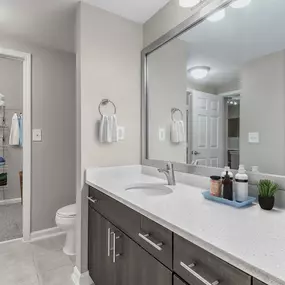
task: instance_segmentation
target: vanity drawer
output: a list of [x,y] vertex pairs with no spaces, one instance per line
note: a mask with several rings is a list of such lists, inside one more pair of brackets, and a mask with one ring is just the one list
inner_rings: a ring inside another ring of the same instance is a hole
[[142,215],[141,216],[141,224],[139,233],[137,241],[142,247],[156,258],[162,263],[170,269],[172,269],[172,259],[173,255],[172,254],[173,236],[172,232],[160,225]]
[[140,214],[135,211],[112,198],[97,190],[91,187],[89,189],[89,195],[92,199],[96,200],[95,203],[89,201],[89,205],[96,210],[103,216],[121,230],[134,239],[136,239],[140,228]]
[[253,285],[266,285],[266,284],[254,278],[253,281]]
[[217,257],[188,241],[182,238],[177,235],[174,235],[174,271],[191,285],[204,285],[207,281],[211,284],[230,285],[251,285],[251,277],[238,269],[223,261]]

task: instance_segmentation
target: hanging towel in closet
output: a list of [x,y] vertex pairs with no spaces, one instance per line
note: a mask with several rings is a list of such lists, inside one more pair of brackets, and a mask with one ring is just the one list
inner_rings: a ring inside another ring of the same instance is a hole
[[19,146],[20,138],[20,131],[18,117],[17,113],[15,113],[12,118],[12,122],[10,131],[9,144],[13,146]]
[[21,113],[18,118],[19,128],[19,144],[22,148],[23,144],[23,116]]

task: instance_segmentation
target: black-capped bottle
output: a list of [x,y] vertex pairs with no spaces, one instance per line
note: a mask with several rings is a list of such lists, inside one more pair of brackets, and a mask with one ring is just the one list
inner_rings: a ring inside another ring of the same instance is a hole
[[223,181],[223,198],[229,200],[233,201],[233,183],[230,176],[229,175],[228,171],[226,171],[226,173],[225,177]]

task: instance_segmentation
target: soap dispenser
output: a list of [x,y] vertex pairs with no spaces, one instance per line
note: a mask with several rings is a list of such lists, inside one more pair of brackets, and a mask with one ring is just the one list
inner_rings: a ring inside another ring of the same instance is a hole
[[226,173],[225,177],[223,181],[223,198],[229,200],[233,201],[233,183],[229,175],[228,171],[226,171]]
[[235,189],[236,201],[240,202],[244,202],[245,201],[248,199],[248,178],[244,165],[240,165],[239,168],[238,172],[235,177]]

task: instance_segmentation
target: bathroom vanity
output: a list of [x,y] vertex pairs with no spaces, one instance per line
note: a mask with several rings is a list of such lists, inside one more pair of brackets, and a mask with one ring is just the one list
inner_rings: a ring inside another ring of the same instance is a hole
[[[230,285],[259,285],[263,284],[278,285],[285,284],[285,276],[282,269],[283,263],[282,248],[277,249],[283,242],[285,236],[284,232],[274,235],[276,230],[273,226],[270,233],[265,234],[263,230],[264,222],[269,223],[273,219],[280,221],[284,219],[285,213],[281,211],[278,215],[265,216],[264,212],[257,206],[241,210],[203,200],[200,189],[192,186],[179,183],[175,186],[167,186],[173,191],[166,194],[157,188],[157,194],[137,188],[127,189],[136,182],[151,186],[166,184],[164,180],[143,174],[140,166],[101,168],[86,171],[86,182],[89,186],[89,269],[90,275],[96,285],[122,284],[175,285],[225,284]],[[231,218],[233,223],[228,223]],[[235,227],[229,228],[234,223]]]

